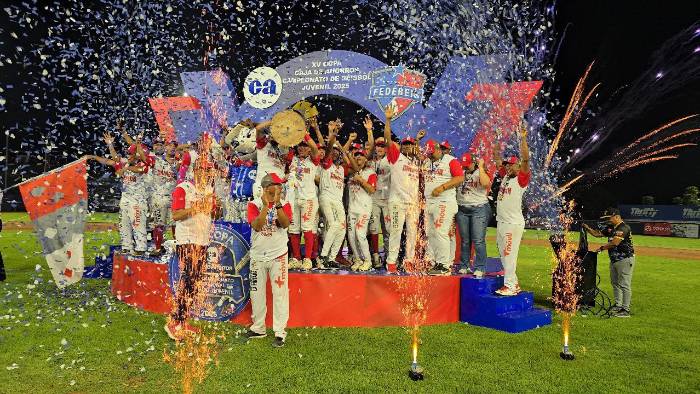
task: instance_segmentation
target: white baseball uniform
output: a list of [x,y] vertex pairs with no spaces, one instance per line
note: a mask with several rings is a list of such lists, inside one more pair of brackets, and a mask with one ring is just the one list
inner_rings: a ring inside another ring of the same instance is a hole
[[176,185],[176,169],[177,165],[174,163],[170,163],[162,156],[150,155],[152,167],[149,173],[151,188],[151,192],[149,196],[149,210],[154,226],[166,226],[172,224],[171,213],[172,193]]
[[[257,169],[256,176],[253,188],[253,194],[254,198],[260,198],[262,191],[261,182],[264,176],[270,173],[275,173],[280,177],[284,177],[287,164],[290,162],[293,156],[293,151],[288,149],[284,150],[278,146],[272,144],[269,136],[262,136],[256,140],[256,149]],[[282,198],[287,200],[286,193],[286,185],[284,185]]]
[[320,157],[313,158],[309,157],[302,159],[296,156],[292,160],[289,169],[289,178],[295,193],[295,200],[292,208],[293,216],[289,228],[289,233],[294,234],[298,234],[308,231],[316,232],[318,224],[317,216],[319,207],[318,192],[318,188],[315,182],[315,178],[319,171]]
[[[145,173],[137,173],[124,169],[121,176],[122,181],[121,186],[120,213],[120,219],[119,228],[122,245],[123,250],[132,251],[145,252],[147,248],[147,231],[146,227],[147,209],[147,192],[148,184],[147,173],[149,168],[147,164],[140,162],[134,165],[144,169]],[[118,170],[129,166],[125,159],[113,166]]]
[[419,202],[418,197],[420,164],[418,159],[412,159],[402,154],[397,143],[391,143],[387,149],[387,160],[389,164],[391,181],[389,188],[388,204],[391,217],[390,222],[388,255],[386,259],[387,263],[396,264],[400,248],[401,237],[404,225],[406,225],[405,261],[413,260],[415,253],[419,212]]
[[[250,330],[257,333],[262,333],[266,332],[265,319],[267,312],[266,289],[268,277],[270,278],[273,298],[273,330],[276,337],[286,338],[286,327],[289,315],[288,263],[287,244],[287,229],[279,227],[276,223],[278,213],[270,202],[266,223],[259,233],[252,229],[250,256],[250,293],[252,308],[252,323]],[[252,223],[259,215],[263,206],[261,200],[257,199],[248,203],[248,223]],[[290,218],[292,212],[290,203],[286,203],[283,207],[285,214]]]
[[320,181],[319,185],[320,193],[319,204],[324,217],[325,231],[323,247],[320,254],[321,256],[334,258],[342,246],[345,237],[346,223],[345,212],[343,203],[344,180],[347,170],[341,165],[337,165],[328,157],[321,162]]
[[[359,183],[351,179],[349,183],[348,232],[350,247],[354,255],[364,262],[369,262],[371,258],[367,236],[367,234],[373,201],[372,195],[367,192]],[[359,176],[372,186],[376,188],[377,177],[375,172],[369,165],[359,172]]]
[[448,269],[452,264],[455,255],[450,256],[450,241],[449,234],[453,224],[455,215],[457,212],[456,189],[452,188],[441,192],[437,197],[432,195],[434,190],[455,177],[463,175],[463,171],[458,159],[445,153],[440,160],[433,161],[428,159],[424,161],[423,166],[425,183],[424,194],[426,200],[425,217],[425,228],[428,241],[429,254],[435,259],[436,263]]
[[386,156],[372,163],[375,169],[377,180],[376,190],[372,197],[373,201],[369,227],[370,234],[383,234],[383,238],[385,251],[388,251],[388,245],[390,222],[391,216],[388,207],[388,196],[389,192],[391,167]]
[[518,284],[516,272],[518,251],[525,225],[525,222],[522,211],[522,199],[530,179],[531,173],[520,172],[514,177],[505,176],[502,180],[498,195],[497,208],[497,243],[504,270],[504,285],[513,290]]

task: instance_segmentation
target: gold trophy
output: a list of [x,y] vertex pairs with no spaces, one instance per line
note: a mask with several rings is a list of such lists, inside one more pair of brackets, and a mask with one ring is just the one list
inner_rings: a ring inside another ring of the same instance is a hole
[[270,132],[272,137],[280,146],[287,147],[291,147],[297,145],[302,142],[307,132],[307,125],[303,116],[298,112],[294,110],[285,110],[275,114],[271,119]]

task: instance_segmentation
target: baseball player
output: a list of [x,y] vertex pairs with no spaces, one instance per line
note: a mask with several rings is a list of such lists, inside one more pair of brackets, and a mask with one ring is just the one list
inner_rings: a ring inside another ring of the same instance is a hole
[[443,152],[443,148],[434,141],[429,139],[426,146],[426,154],[428,158],[423,163],[423,171],[425,183],[424,194],[426,202],[425,213],[425,229],[428,240],[428,247],[435,260],[435,264],[429,273],[433,275],[449,275],[454,256],[449,256],[450,248],[449,232],[452,226],[457,209],[456,193],[455,188],[463,182],[464,178],[462,167],[456,158]]
[[153,145],[153,154],[148,158],[154,167],[149,172],[151,187],[151,192],[148,197],[149,201],[149,212],[151,216],[153,228],[152,233],[152,240],[154,244],[154,249],[150,255],[159,256],[164,252],[162,246],[166,226],[172,225],[171,213],[172,193],[176,185],[176,181],[177,161],[175,157],[176,142],[171,141],[167,143],[157,142]]
[[266,336],[265,318],[267,313],[266,291],[268,276],[272,282],[271,284],[273,299],[273,328],[275,339],[272,345],[276,347],[284,347],[286,336],[286,328],[289,312],[287,229],[289,227],[292,210],[289,203],[283,204],[281,198],[282,191],[280,186],[286,181],[275,173],[269,173],[261,179],[262,194],[260,198],[248,203],[248,221],[252,228],[250,256],[250,295],[252,307],[252,317],[253,323],[245,335],[249,338],[262,338]]
[[149,167],[144,161],[140,161],[137,157],[146,157],[140,143],[129,146],[129,156],[125,158],[119,157],[113,145],[114,139],[109,133],[105,133],[103,138],[107,144],[112,159],[87,154],[84,158],[96,160],[102,164],[112,166],[117,174],[122,180],[121,189],[119,230],[122,243],[122,252],[127,254],[142,255],[146,252],[147,245],[146,223],[147,205],[146,195],[147,191],[147,175]]
[[[457,191],[458,212],[456,217],[461,239],[460,274],[472,273],[477,279],[481,279],[486,271],[486,244],[485,240],[487,227],[491,216],[491,209],[488,199],[488,194],[491,188],[491,178],[486,172],[483,159],[479,159],[477,164],[470,153],[464,153],[460,159],[460,163],[465,173],[464,181]],[[475,250],[474,265],[474,272],[470,267],[471,248],[472,242]]]
[[207,255],[207,248],[210,242],[210,234],[212,226],[212,217],[220,214],[212,185],[212,181],[214,176],[213,167],[206,156],[200,156],[193,164],[193,181],[187,180],[180,183],[172,193],[172,217],[176,224],[175,234],[178,263],[181,270],[180,279],[175,290],[175,303],[169,319],[165,327],[165,331],[171,339],[180,340],[188,335],[199,333],[199,329],[189,324],[187,320],[192,310],[201,304],[203,295],[199,291],[198,283],[206,267]]
[[[313,251],[318,225],[318,211],[319,207],[318,194],[318,188],[314,180],[319,170],[320,158],[318,147],[308,133],[303,143],[298,145],[296,149],[296,154],[289,167],[289,177],[293,184],[295,199],[293,203],[295,205],[289,228],[289,235],[292,252],[292,257],[289,261],[289,269],[301,268],[309,271],[313,266],[311,258]],[[301,260],[301,236],[302,232],[305,240],[305,258]]]
[[347,153],[342,146],[336,143],[336,135],[342,125],[339,120],[329,122],[329,137],[324,158],[321,162],[321,166],[319,188],[320,192],[319,203],[324,217],[325,233],[323,246],[317,262],[317,268],[323,269],[329,266],[337,266],[336,262],[330,260],[335,258],[344,242],[346,226],[346,217],[343,200],[344,183],[348,168],[342,164],[347,155]]
[[[374,193],[371,195],[373,200],[369,226],[370,238],[370,249],[372,254],[373,268],[377,269],[382,268],[382,264],[379,253],[379,235],[381,230],[383,237],[385,256],[387,255],[389,235],[388,234],[390,216],[388,208],[388,195],[390,180],[390,165],[386,156],[386,143],[382,136],[373,141],[374,150],[373,159],[370,163],[374,168],[377,178],[377,182]],[[367,116],[364,125],[369,135],[372,135],[372,129],[373,125],[371,119]]]
[[353,154],[358,170],[350,179],[349,186],[348,227],[349,238],[348,241],[354,257],[354,264],[350,267],[354,271],[368,271],[372,266],[372,262],[367,238],[367,234],[373,201],[372,194],[375,192],[377,177],[372,166],[368,166],[367,153],[364,149],[360,149]]
[[523,122],[520,135],[520,159],[514,156],[502,161],[498,142],[494,147],[494,157],[497,163],[503,163],[499,171],[504,178],[501,183],[497,199],[497,243],[501,260],[504,270],[504,286],[497,290],[496,293],[503,296],[509,296],[516,295],[521,291],[516,274],[517,260],[520,242],[524,231],[525,222],[522,210],[522,200],[531,176],[529,165],[529,151],[527,143],[527,129]]
[[[253,197],[260,197],[262,192],[261,181],[264,176],[269,173],[275,173],[282,177],[286,172],[286,167],[291,161],[294,154],[293,150],[280,147],[269,135],[263,133],[263,130],[270,126],[271,122],[270,120],[255,125],[256,135],[256,156],[258,165],[253,190]],[[286,187],[283,187],[282,199],[286,200]]]
[[411,137],[407,137],[402,140],[400,145],[391,140],[391,120],[394,115],[394,106],[388,105],[385,110],[385,122],[384,139],[388,145],[386,155],[389,166],[391,179],[388,196],[388,204],[391,217],[390,221],[388,254],[386,260],[388,273],[397,273],[397,262],[400,246],[403,227],[406,226],[405,252],[404,265],[414,259],[417,238],[419,209],[418,198],[420,162],[417,156],[417,149],[416,140]]

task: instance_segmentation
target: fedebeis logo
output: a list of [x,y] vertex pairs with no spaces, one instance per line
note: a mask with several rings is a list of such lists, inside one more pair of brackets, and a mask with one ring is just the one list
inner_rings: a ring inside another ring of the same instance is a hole
[[425,75],[419,72],[408,69],[403,65],[387,67],[371,72],[372,82],[372,86],[370,87],[369,98],[377,101],[382,111],[389,105],[393,105],[396,109],[393,119],[396,119],[417,102],[422,102],[424,93]]
[[280,75],[276,70],[269,67],[259,67],[252,71],[245,79],[243,92],[246,101],[253,107],[259,109],[265,109],[275,104],[281,95],[282,89],[282,81]]

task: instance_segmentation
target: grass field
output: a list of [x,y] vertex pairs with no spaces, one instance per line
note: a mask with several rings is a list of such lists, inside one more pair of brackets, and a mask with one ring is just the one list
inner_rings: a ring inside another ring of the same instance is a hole
[[[559,316],[551,326],[515,335],[459,323],[423,328],[419,360],[426,369],[426,381],[412,382],[405,375],[410,362],[409,335],[402,328],[360,329],[290,329],[287,346],[279,350],[270,347],[271,337],[245,344],[235,336],[243,328],[228,324],[218,325],[228,336],[221,344],[218,365],[212,365],[205,380],[194,392],[628,392],[697,392],[700,388],[700,364],[696,353],[700,337],[700,308],[697,295],[700,261],[655,258],[639,254],[634,276],[632,319],[607,319],[579,316],[573,319],[572,348],[578,358],[571,363],[559,360],[561,328]],[[46,282],[50,275],[32,231],[7,231],[0,233],[0,246],[10,278],[0,285],[0,393],[64,393],[179,392],[179,377],[163,359],[163,354],[174,347],[162,330],[165,317],[132,309],[111,296],[106,280],[85,280],[65,293]],[[535,292],[537,304],[549,307],[551,254],[547,248],[527,246],[521,249],[518,271],[522,287]],[[115,242],[118,236],[113,232],[86,234],[87,262],[106,249],[100,246]],[[698,241],[635,236],[638,246],[699,248]],[[603,291],[611,293],[605,256],[601,256],[599,265]],[[526,237],[546,237],[543,233],[528,231]],[[495,245],[489,244],[489,255],[495,255]]]

